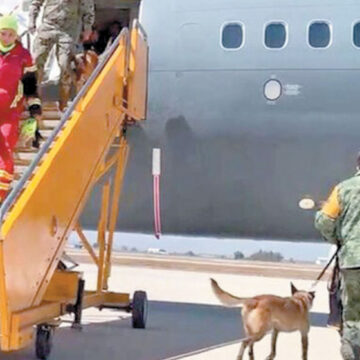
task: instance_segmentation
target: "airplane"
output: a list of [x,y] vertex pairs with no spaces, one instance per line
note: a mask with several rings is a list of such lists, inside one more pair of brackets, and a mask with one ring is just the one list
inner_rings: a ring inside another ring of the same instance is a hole
[[[161,201],[163,228],[165,233],[222,237],[314,241],[322,240],[313,225],[314,211],[305,211],[298,206],[302,198],[325,199],[332,187],[355,172],[355,160],[359,147],[358,135],[360,130],[357,75],[359,75],[360,35],[359,4],[353,0],[294,1],[284,0],[242,0],[171,0],[144,0],[140,6],[140,21],[147,32],[150,49],[148,116],[142,127],[128,130],[132,147],[119,214],[118,229],[123,231],[152,232],[151,149],[158,146],[162,151]],[[91,225],[91,214],[97,201],[93,201],[83,219]]]
[[[169,234],[197,235],[217,237],[314,241],[321,240],[313,225],[314,211],[304,211],[299,205],[302,199],[325,199],[332,186],[355,172],[355,158],[359,148],[358,135],[360,131],[357,75],[359,74],[360,32],[359,4],[354,0],[291,1],[287,0],[198,0],[114,1],[96,0],[98,23],[118,19],[126,26],[137,16],[147,33],[150,50],[149,66],[148,113],[146,123],[127,129],[131,150],[119,212],[117,230],[128,232],[153,232],[153,201],[151,167],[152,148],[160,148],[162,153],[161,198],[163,232]],[[82,215],[83,227],[95,228],[101,193],[97,188]]]
[[[302,210],[324,196],[331,186],[354,171],[354,159],[358,149],[358,132],[356,92],[357,54],[360,47],[360,21],[355,17],[360,7],[352,0],[323,0],[315,5],[308,0],[294,4],[287,0],[236,2],[232,0],[171,0],[145,0],[141,2],[97,1],[97,21],[104,25],[115,18],[129,27],[138,14],[142,25],[136,24],[132,32],[124,31],[65,113],[39,153],[1,206],[0,279],[1,285],[2,351],[22,350],[36,336],[36,356],[43,359],[49,355],[53,324],[46,322],[69,312],[75,314],[73,326],[80,327],[82,308],[94,306],[131,310],[133,327],[145,328],[148,299],[145,291],[136,291],[132,299],[129,294],[108,292],[116,208],[116,199],[111,199],[111,185],[107,170],[117,161],[117,178],[121,178],[129,143],[132,149],[118,216],[118,231],[152,232],[153,213],[151,160],[154,148],[162,151],[161,199],[163,230],[167,233],[243,238],[297,240],[314,240],[317,236],[312,227],[313,213]],[[75,228],[80,238],[83,228],[97,226],[101,189],[97,186],[80,224],[78,216],[93,183],[105,176],[98,230],[99,253],[95,253],[87,239],[81,239],[98,269],[96,291],[85,291],[81,272],[68,272],[60,261],[69,233]],[[137,121],[144,120],[143,111],[136,111],[137,99],[141,98],[141,110],[144,104],[144,89],[146,69],[147,44],[151,46],[147,122],[128,128],[125,140],[126,115]],[[121,138],[116,151],[104,160],[115,138]],[[117,182],[112,192],[117,196],[119,187]]]

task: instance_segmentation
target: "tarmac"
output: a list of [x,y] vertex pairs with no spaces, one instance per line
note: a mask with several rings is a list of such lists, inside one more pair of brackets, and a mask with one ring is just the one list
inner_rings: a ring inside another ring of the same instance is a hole
[[[83,331],[70,330],[70,317],[65,317],[62,327],[55,332],[54,347],[49,360],[97,360],[101,359],[112,360],[209,360],[236,359],[243,333],[239,308],[226,308],[220,305],[210,290],[209,278],[214,277],[224,289],[242,296],[251,296],[265,293],[286,296],[290,295],[290,279],[217,273],[217,272],[184,271],[124,266],[113,266],[109,290],[132,293],[137,290],[146,290],[150,303],[148,324],[146,330],[136,330],[131,328],[130,314],[109,310],[86,309],[83,315]],[[309,336],[309,360],[342,360],[339,352],[340,340],[336,331],[326,327],[328,309],[326,283],[320,281],[311,315],[312,326]],[[278,340],[277,360],[301,359],[300,333],[287,334],[281,333]],[[90,264],[82,264],[79,268],[84,274],[87,289],[94,288],[96,283],[96,267]],[[0,360],[26,360],[35,358],[33,348],[29,348],[12,354],[0,354]],[[270,337],[268,334],[264,339],[255,345],[255,359],[265,359],[270,350]],[[298,288],[309,289],[312,281],[294,279],[294,283]],[[243,360],[248,359],[247,353]]]

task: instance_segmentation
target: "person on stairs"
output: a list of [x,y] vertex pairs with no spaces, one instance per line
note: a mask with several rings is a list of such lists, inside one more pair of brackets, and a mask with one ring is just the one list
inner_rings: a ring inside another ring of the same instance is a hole
[[[56,49],[56,54],[61,72],[60,76],[59,109],[63,113],[66,109],[70,98],[72,83],[72,77],[71,62],[74,56],[75,45],[79,40],[80,35],[82,32],[83,41],[87,41],[91,35],[95,17],[95,9],[94,0],[31,0],[29,12],[29,32],[36,35],[33,47],[33,53],[38,70],[39,80],[41,86],[44,74],[44,69],[46,62],[54,45]],[[40,26],[37,29],[37,19],[40,13],[41,9],[44,9]]]
[[40,119],[42,111],[41,102],[37,94],[37,84],[36,67],[28,50],[24,48],[18,38],[18,23],[16,17],[12,15],[5,15],[0,17],[0,204],[4,200],[9,190],[14,176],[14,167],[13,152],[18,140],[20,119],[26,103],[30,114],[30,121],[28,118],[27,123],[34,122],[35,118]]

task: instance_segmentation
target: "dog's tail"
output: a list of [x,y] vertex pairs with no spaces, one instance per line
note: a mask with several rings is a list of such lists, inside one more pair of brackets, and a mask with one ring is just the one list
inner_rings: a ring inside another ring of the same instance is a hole
[[235,296],[221,289],[217,282],[213,279],[211,277],[210,282],[211,280],[211,286],[214,293],[221,303],[227,306],[238,306],[243,304],[249,298],[243,298]]

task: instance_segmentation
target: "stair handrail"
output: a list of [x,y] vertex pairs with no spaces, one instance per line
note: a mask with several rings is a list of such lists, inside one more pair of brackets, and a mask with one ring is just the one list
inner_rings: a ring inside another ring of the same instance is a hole
[[79,102],[89,89],[108,61],[120,44],[120,38],[125,37],[127,45],[129,42],[129,31],[127,28],[123,28],[119,35],[104,55],[92,74],[83,87],[76,96],[69,107],[62,116],[60,122],[43,145],[41,147],[38,153],[20,179],[16,186],[11,191],[2,204],[0,208],[0,223],[4,220],[5,215],[14,203],[24,186],[43,157],[48,151],[54,140],[75,109]]
[[140,22],[139,19],[136,18],[133,20],[132,29],[138,29],[140,32],[144,40],[147,41],[147,34],[144,28]]

